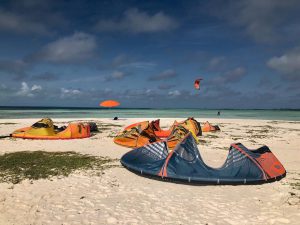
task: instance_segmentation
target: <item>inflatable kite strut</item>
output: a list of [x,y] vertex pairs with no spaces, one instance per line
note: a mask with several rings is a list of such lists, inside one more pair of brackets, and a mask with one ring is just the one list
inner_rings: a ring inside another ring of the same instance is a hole
[[283,166],[266,145],[256,150],[250,150],[240,143],[230,145],[228,157],[222,167],[218,168],[212,168],[204,163],[198,150],[194,137],[189,133],[174,149],[173,151],[169,152],[167,143],[163,141],[150,144],[133,150],[127,153],[120,159],[123,166],[136,173],[144,175],[152,176],[168,180],[175,180],[183,182],[191,182],[207,184],[245,184],[269,182],[281,179],[286,175],[286,171]]

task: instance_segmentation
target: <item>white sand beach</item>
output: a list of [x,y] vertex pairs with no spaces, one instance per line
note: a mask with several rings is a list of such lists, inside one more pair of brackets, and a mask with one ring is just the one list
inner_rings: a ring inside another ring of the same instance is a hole
[[[115,168],[107,169],[100,175],[95,175],[78,172],[72,174],[68,177],[57,177],[50,179],[32,180],[25,180],[18,184],[0,183],[0,224],[138,224],[267,224],[300,224],[300,122],[286,121],[219,119],[195,118],[201,122],[209,121],[220,126],[222,132],[212,133],[204,133],[198,146],[205,162],[209,165],[216,167],[221,166],[225,160],[231,143],[240,142],[252,149],[267,145],[284,166],[287,171],[287,176],[280,181],[259,185],[247,185],[235,186],[229,185],[211,186],[187,185],[155,180],[139,176],[120,166]],[[105,156],[118,159],[130,149],[113,144],[113,136],[123,128],[110,125],[115,124],[123,126],[139,121],[152,119],[139,118],[114,121],[110,119],[87,119],[83,121],[87,120],[107,125],[103,130],[90,138],[74,140],[27,140],[10,138],[0,139],[0,154],[22,151],[71,151],[98,156]],[[19,128],[31,125],[39,119],[0,119],[0,135],[6,135]],[[171,125],[175,118],[161,119],[161,127],[167,127]],[[54,119],[55,123],[62,125],[77,119]]]

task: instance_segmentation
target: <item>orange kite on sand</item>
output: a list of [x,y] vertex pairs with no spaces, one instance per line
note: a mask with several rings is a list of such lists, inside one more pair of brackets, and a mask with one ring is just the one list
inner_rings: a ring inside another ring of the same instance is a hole
[[114,142],[119,145],[132,148],[139,147],[143,146],[147,144],[161,141],[162,139],[166,139],[167,143],[169,149],[173,149],[190,131],[195,137],[202,135],[200,123],[193,118],[188,118],[187,120],[180,122],[174,122],[170,129],[166,130],[162,130],[159,125],[160,120],[151,121],[153,122],[145,121],[136,123],[128,126],[123,130],[114,138]]
[[71,123],[66,127],[62,127],[60,128],[54,125],[53,121],[49,118],[45,118],[35,123],[30,127],[27,127],[19,129],[15,131],[11,134],[11,136],[16,138],[31,139],[43,139],[47,140],[70,139],[74,139],[85,138],[90,137],[90,132],[91,128],[89,123],[74,123],[76,122]]
[[107,100],[102,102],[99,104],[99,105],[103,107],[115,107],[120,105],[121,104],[117,101],[113,100]]
[[211,125],[207,120],[204,125],[202,127],[202,132],[207,132],[220,131],[220,129],[218,125]]

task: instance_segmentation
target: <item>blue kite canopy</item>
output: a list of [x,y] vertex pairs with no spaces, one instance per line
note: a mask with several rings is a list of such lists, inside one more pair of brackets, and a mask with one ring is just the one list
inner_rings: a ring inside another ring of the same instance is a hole
[[206,165],[203,160],[198,150],[194,137],[189,133],[175,148],[173,151],[169,152],[166,142],[156,142],[133,150],[127,153],[120,159],[123,166],[134,172],[146,175],[159,177],[168,180],[176,180],[186,182],[192,182],[212,184],[239,184],[260,183],[269,182],[281,179],[285,176],[286,172],[282,165],[266,145],[256,150],[249,150],[240,143],[230,145],[229,153],[225,162],[220,168],[213,168]]

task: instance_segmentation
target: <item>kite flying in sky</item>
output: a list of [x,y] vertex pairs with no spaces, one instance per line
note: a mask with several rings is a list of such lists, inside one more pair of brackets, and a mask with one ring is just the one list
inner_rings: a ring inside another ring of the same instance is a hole
[[200,90],[200,84],[201,80],[204,80],[201,78],[199,78],[195,80],[194,85],[195,89]]

